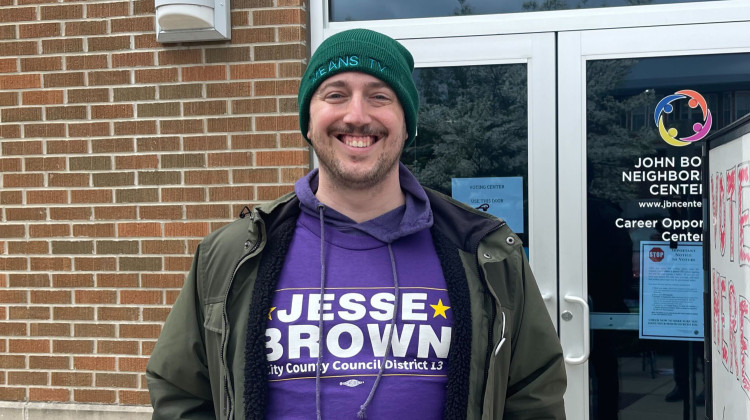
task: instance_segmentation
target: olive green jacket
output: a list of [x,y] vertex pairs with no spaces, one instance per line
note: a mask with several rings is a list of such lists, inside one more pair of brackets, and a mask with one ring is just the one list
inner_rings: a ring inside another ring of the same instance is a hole
[[[434,191],[427,190],[434,216],[434,224],[431,230],[454,311],[454,324],[448,360],[449,371],[444,418],[477,419],[565,419],[563,396],[566,386],[566,377],[560,344],[523,251],[521,242],[502,221],[470,208]],[[265,418],[266,384],[267,371],[264,330],[273,288],[299,213],[299,203],[293,193],[258,207],[249,214],[206,237],[198,246],[191,270],[166,322],[148,365],[146,374],[155,419],[222,419]]]

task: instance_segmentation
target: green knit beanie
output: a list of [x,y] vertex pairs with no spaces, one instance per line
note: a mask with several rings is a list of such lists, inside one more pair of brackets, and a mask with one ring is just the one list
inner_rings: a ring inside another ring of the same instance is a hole
[[353,29],[338,33],[328,38],[320,45],[311,58],[301,82],[298,97],[300,130],[309,143],[307,136],[309,121],[309,107],[312,96],[323,81],[336,74],[350,71],[366,73],[387,83],[395,92],[403,109],[408,136],[405,146],[410,144],[416,136],[419,99],[412,75],[414,64],[413,57],[405,47],[395,40],[380,33],[364,29]]

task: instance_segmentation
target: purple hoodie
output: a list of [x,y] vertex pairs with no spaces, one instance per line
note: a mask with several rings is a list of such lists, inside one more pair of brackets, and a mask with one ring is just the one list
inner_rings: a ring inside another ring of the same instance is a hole
[[[313,193],[317,188],[317,170],[299,180],[295,187],[302,209],[273,301],[266,332],[269,367],[269,401],[267,419],[311,419],[318,410],[318,418],[355,419],[367,415],[371,418],[442,418],[447,372],[446,365],[452,330],[452,313],[443,275],[431,238],[432,213],[425,192],[410,172],[401,164],[399,175],[402,189],[406,196],[406,204],[372,220],[357,223],[332,209],[323,207]],[[321,327],[323,340],[319,342]]]

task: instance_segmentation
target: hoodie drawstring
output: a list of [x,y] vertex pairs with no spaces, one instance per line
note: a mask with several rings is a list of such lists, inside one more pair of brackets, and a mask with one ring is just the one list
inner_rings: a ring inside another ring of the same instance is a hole
[[[317,420],[322,420],[321,399],[321,388],[320,384],[323,350],[323,305],[324,299],[326,278],[325,249],[325,221],[324,214],[325,208],[322,204],[318,206],[320,225],[320,237],[321,241],[320,250],[321,274],[319,309],[319,322],[318,355],[316,365],[316,381],[315,385],[316,403],[316,416]],[[394,306],[389,330],[386,348],[380,367],[378,374],[366,400],[360,407],[357,416],[360,420],[366,418],[366,411],[373,398],[381,380],[384,374],[386,364],[392,345],[392,340],[396,326],[396,322],[398,315],[400,289],[399,285],[395,259],[391,243],[388,243],[388,248],[391,265],[394,284]]]
[[316,412],[317,420],[322,420],[321,407],[321,389],[320,384],[323,347],[323,307],[325,288],[326,272],[324,246],[325,248],[325,238],[324,234],[325,230],[324,217],[325,206],[319,204],[320,233],[321,243],[320,248],[321,270],[321,278],[319,308],[319,321],[318,354],[316,366],[316,391]]
[[390,353],[395,326],[398,314],[399,300],[399,286],[394,254],[390,243],[388,243],[388,249],[391,261],[392,273],[394,281],[394,305],[392,318],[391,320],[386,349],[383,358],[378,375],[365,402],[361,406],[357,415],[360,420],[366,418],[366,410],[373,398],[380,381],[384,373],[385,368],[389,353]]

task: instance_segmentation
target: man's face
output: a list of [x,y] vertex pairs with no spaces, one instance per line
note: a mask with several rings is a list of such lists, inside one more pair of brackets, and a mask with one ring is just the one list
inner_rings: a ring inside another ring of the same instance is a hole
[[407,134],[403,110],[395,93],[385,82],[367,74],[355,72],[344,72],[326,79],[315,92],[311,100],[309,129],[307,134],[319,159],[321,173],[338,187],[365,189],[378,185],[385,177],[398,172],[398,162]]

